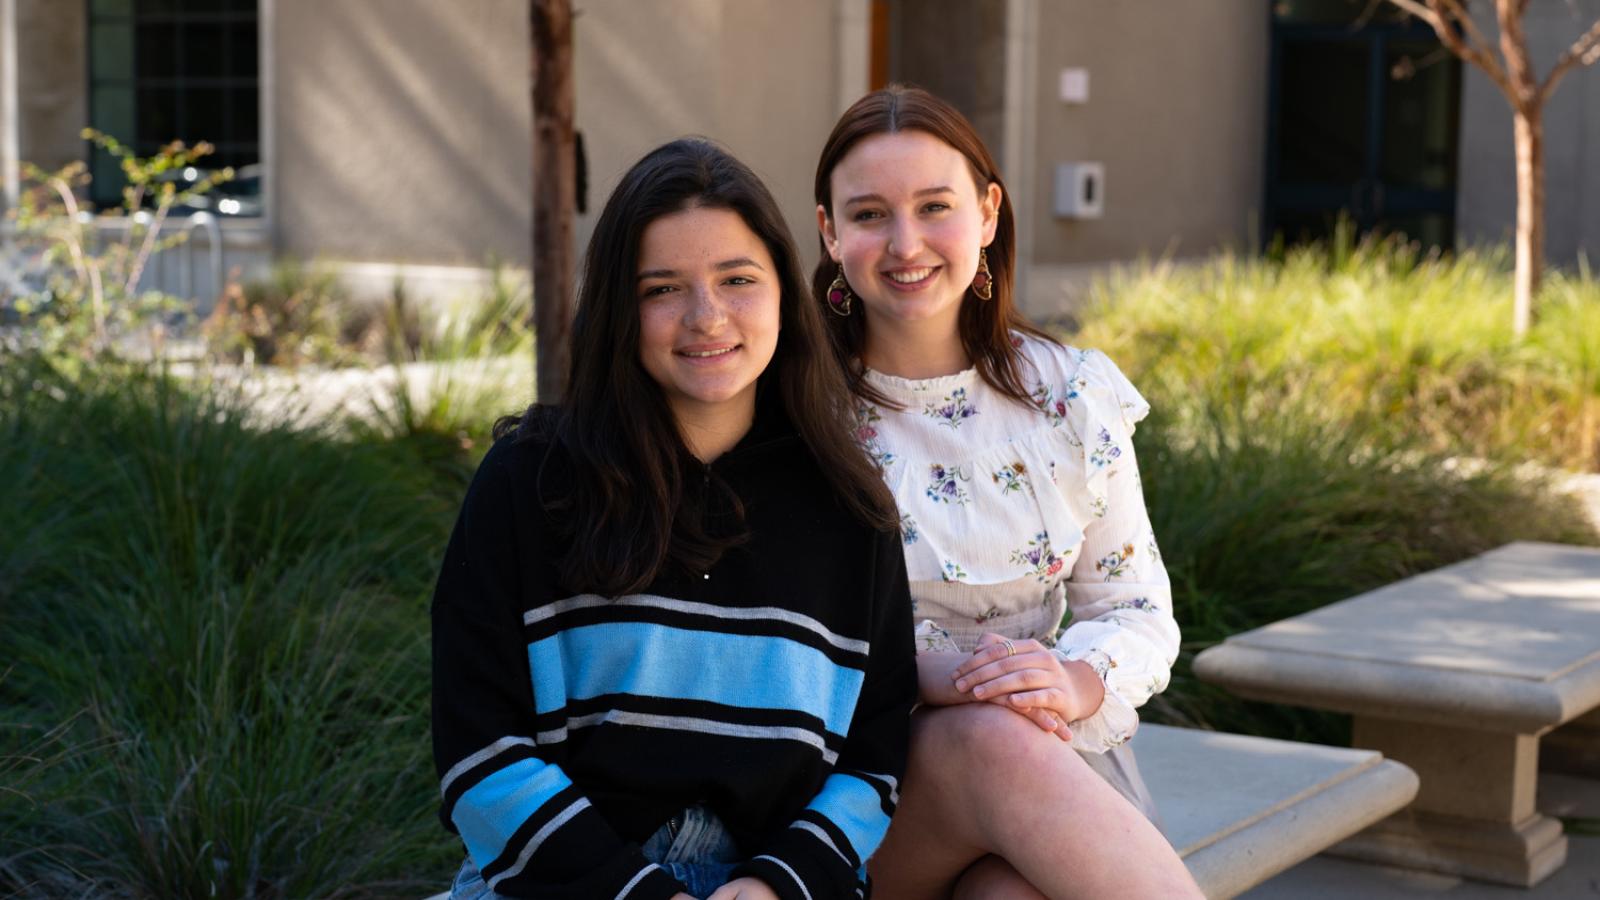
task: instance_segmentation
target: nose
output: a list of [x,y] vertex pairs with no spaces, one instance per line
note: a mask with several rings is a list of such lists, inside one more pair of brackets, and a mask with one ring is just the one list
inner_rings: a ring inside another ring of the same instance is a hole
[[895,218],[890,235],[887,252],[898,259],[911,260],[920,253],[922,242],[920,227],[914,217],[902,216]]
[[684,327],[699,333],[711,334],[720,329],[727,319],[727,313],[722,299],[712,288],[701,286],[690,291],[690,302],[684,314]]

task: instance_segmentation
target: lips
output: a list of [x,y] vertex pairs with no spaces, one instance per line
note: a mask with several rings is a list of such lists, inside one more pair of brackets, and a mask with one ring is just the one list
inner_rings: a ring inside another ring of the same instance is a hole
[[743,345],[735,344],[723,344],[719,345],[695,345],[676,349],[674,353],[692,360],[708,360],[726,356],[738,350]]
[[935,275],[939,268],[935,266],[922,266],[885,270],[880,273],[884,278],[899,287],[906,287],[915,288],[927,282]]

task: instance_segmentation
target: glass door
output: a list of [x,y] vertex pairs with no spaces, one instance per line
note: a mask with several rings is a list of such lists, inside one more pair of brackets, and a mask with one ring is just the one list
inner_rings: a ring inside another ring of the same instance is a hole
[[1427,246],[1448,248],[1453,244],[1460,84],[1460,63],[1442,47],[1430,28],[1385,5],[1363,0],[1275,0],[1272,4],[1267,170],[1263,238],[1270,242],[1280,232],[1290,243],[1327,238],[1340,218],[1346,217],[1361,231],[1401,232]]

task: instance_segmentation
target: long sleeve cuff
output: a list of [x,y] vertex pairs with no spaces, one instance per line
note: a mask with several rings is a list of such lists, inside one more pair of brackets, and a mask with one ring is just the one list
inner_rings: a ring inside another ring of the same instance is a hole
[[1090,647],[1058,648],[1053,651],[1063,661],[1082,660],[1090,665],[1105,685],[1104,699],[1095,713],[1069,724],[1073,737],[1072,744],[1076,749],[1096,753],[1103,753],[1130,740],[1136,731],[1140,721],[1137,709],[1115,689],[1110,674],[1116,667],[1115,661],[1102,650]]
[[771,887],[781,900],[819,900],[823,898],[849,898],[858,896],[861,890],[857,875],[843,854],[849,850],[825,844],[823,836],[812,830],[791,827],[775,840],[766,852],[743,863],[733,872],[733,877],[756,877]]

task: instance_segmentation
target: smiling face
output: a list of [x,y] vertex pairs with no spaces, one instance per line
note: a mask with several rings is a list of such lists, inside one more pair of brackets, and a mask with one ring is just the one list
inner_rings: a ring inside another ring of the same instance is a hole
[[775,354],[779,330],[781,288],[768,248],[737,213],[729,210],[697,207],[661,216],[648,224],[642,233],[636,287],[639,299],[640,333],[639,352],[643,369],[659,384],[680,427],[746,430],[753,416],[756,382]]
[[978,188],[966,158],[953,147],[925,131],[881,133],[861,140],[837,163],[830,176],[833,209],[818,208],[819,222],[830,256],[842,265],[853,292],[865,303],[869,332],[900,331],[915,322],[919,331],[955,335],[961,303],[977,271],[980,249],[993,241],[1002,194],[997,184]]

